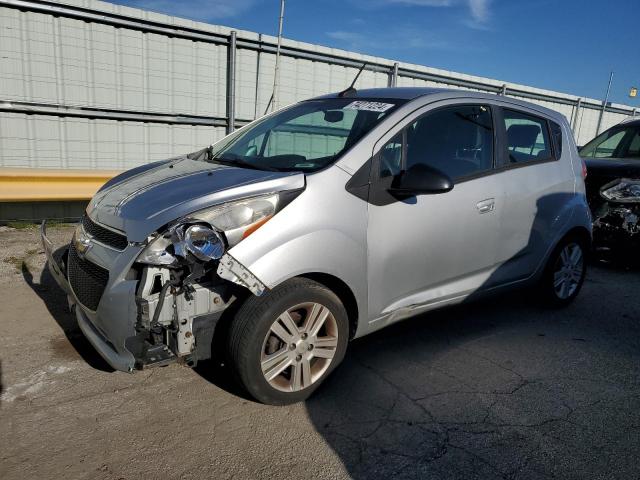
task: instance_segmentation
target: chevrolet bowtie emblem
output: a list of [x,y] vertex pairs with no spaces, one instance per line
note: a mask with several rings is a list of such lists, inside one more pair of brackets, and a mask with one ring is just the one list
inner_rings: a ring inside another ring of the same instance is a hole
[[84,256],[90,249],[93,246],[92,239],[85,231],[81,224],[79,225],[75,232],[74,241],[74,246],[79,256],[83,258]]

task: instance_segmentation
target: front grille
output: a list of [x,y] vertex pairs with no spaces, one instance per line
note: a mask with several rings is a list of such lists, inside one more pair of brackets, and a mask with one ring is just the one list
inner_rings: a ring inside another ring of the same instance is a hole
[[68,276],[69,282],[79,302],[94,312],[97,308],[108,281],[109,275],[107,270],[89,261],[80,258],[77,253],[75,248],[72,243],[69,249],[68,258]]
[[82,218],[82,223],[85,231],[92,237],[99,242],[103,244],[119,250],[124,250],[128,244],[126,236],[103,227],[95,223],[86,215]]

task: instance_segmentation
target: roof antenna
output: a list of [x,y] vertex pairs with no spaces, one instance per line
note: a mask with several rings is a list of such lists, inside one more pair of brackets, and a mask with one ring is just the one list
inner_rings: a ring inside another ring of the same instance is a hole
[[351,84],[348,88],[338,93],[338,97],[350,97],[354,95],[357,91],[354,87],[354,86],[360,75],[367,65],[367,63],[363,63],[357,74]]

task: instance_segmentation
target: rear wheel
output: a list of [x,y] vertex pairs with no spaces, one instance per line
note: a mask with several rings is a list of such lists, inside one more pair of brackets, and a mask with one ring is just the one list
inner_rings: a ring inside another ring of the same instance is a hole
[[540,285],[541,291],[550,305],[560,307],[565,306],[572,302],[578,294],[583,284],[586,273],[586,267],[587,243],[576,235],[564,238],[550,256]]
[[288,404],[307,399],[344,357],[348,340],[348,321],[345,309],[336,295],[324,286],[313,281],[299,278],[291,280],[277,287],[265,296],[248,298],[237,313],[230,327],[229,348],[230,359],[239,380],[244,388],[256,399],[266,404]]

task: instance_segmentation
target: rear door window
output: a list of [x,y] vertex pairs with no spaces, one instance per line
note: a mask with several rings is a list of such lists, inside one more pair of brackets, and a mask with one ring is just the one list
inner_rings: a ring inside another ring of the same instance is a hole
[[507,156],[509,165],[528,163],[554,159],[550,140],[548,128],[546,120],[535,116],[516,111],[504,109],[503,115],[506,137]]

